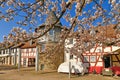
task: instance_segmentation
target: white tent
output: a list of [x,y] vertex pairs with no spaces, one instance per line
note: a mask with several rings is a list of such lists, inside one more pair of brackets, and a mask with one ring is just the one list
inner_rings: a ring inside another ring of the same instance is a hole
[[[61,64],[58,68],[58,72],[67,73],[69,73],[69,69],[71,72],[72,73],[86,73],[87,72],[86,68],[82,62],[79,62],[72,60],[70,62],[68,61]],[[71,64],[70,67],[70,70],[69,68],[69,62]]]

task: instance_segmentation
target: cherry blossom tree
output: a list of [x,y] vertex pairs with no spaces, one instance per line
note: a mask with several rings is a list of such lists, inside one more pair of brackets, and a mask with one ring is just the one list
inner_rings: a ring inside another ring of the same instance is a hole
[[[44,23],[45,20],[44,20],[47,16],[47,15],[50,11],[54,11],[56,14],[58,18],[54,23],[50,23],[49,21],[49,25],[46,25],[46,27],[43,33],[34,33],[36,36],[28,38],[27,40],[40,38],[38,37],[45,35],[48,31],[54,27],[54,25],[58,23],[61,19],[70,25],[63,25],[63,28],[61,36],[61,42],[64,42],[65,39],[70,36],[74,35],[74,32],[77,32],[76,38],[80,44],[82,48],[83,49],[88,49],[88,46],[90,49],[90,46],[97,42],[104,42],[105,39],[101,40],[101,37],[103,36],[97,37],[97,33],[95,30],[95,26],[105,26],[111,24],[116,24],[116,34],[120,35],[120,15],[119,17],[120,11],[120,1],[118,0],[35,0],[31,1],[17,0],[0,0],[0,5],[4,10],[3,12],[1,9],[0,14],[0,19],[3,20],[3,19],[7,22],[11,20],[14,20],[17,16],[21,17],[21,20],[16,22],[18,24],[23,26],[27,26],[30,24],[32,25],[30,26],[35,26],[40,23],[38,22]],[[103,30],[101,30],[101,35],[104,35],[105,31]],[[104,6],[102,6],[106,4],[110,4],[107,6],[109,7],[108,9]],[[19,38],[19,41],[23,41],[26,39],[23,39]],[[118,37],[114,39],[119,41],[119,37]],[[24,30],[22,35],[21,36],[25,37],[27,36],[23,36],[24,34]],[[17,34],[15,40],[17,40],[18,39]],[[15,36],[10,34],[10,36],[14,37]],[[83,44],[81,43],[85,43],[85,45]],[[108,39],[110,40],[112,39]],[[113,41],[109,41],[111,42]],[[86,50],[82,50],[84,51]]]
[[8,43],[14,43],[12,42],[17,43],[18,43],[23,40],[27,38],[29,38],[30,35],[26,32],[27,31],[23,29],[18,27],[14,27],[11,31],[7,36],[3,36],[4,40],[3,43],[7,44]]

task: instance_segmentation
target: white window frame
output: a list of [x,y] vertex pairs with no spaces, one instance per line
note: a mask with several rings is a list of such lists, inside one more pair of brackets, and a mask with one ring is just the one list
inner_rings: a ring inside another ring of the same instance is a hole
[[96,62],[96,56],[90,56],[90,62]]
[[89,62],[89,56],[84,56],[84,62]]
[[41,50],[42,52],[45,51],[45,45],[43,43],[41,46]]

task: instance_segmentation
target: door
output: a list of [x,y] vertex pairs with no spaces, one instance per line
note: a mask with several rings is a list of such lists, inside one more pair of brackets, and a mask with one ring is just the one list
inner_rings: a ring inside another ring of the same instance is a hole
[[110,56],[105,56],[104,59],[104,66],[105,68],[109,68],[111,66],[110,61]]
[[26,67],[26,58],[23,58],[23,66]]
[[35,58],[29,58],[28,61],[28,66],[31,67],[35,66]]

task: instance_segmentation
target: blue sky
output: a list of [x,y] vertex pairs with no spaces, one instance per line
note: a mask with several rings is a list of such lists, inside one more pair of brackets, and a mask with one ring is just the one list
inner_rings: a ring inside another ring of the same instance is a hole
[[[14,21],[6,22],[4,20],[0,20],[0,42],[3,41],[3,37],[4,35],[8,35],[13,27],[17,27],[18,25],[17,26],[16,21],[17,21],[21,19],[21,17],[16,17]],[[106,0],[104,5],[102,6],[105,8],[109,11],[110,11],[110,5],[108,5],[107,0]],[[69,26],[69,24],[70,23],[66,22],[62,17],[61,22],[64,26],[65,25]],[[86,10],[87,10],[93,7],[91,6],[95,4],[93,3],[91,4],[87,6],[85,6],[87,7],[83,9]],[[74,9],[76,8],[72,8],[71,12],[70,12],[73,17],[75,14]],[[22,27],[22,28],[27,30],[28,32],[29,27]],[[1,8],[0,8],[0,10],[5,10]],[[99,20],[95,22],[101,21]],[[72,12],[72,10],[73,10],[73,11]],[[37,25],[36,24],[36,26],[37,26]]]
[[[18,26],[15,21],[5,22],[4,20],[0,20],[0,42],[4,41],[3,40],[3,36],[6,35],[8,35],[13,27],[18,27]],[[23,29],[28,30],[28,27],[22,27]]]

